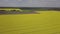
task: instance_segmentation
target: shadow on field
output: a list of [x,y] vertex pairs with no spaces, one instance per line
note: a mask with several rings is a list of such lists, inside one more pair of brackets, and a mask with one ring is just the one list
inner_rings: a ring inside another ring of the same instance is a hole
[[34,11],[30,12],[25,12],[13,11],[8,12],[10,11],[0,11],[0,15],[4,15],[13,14],[41,14],[37,12],[32,12]]

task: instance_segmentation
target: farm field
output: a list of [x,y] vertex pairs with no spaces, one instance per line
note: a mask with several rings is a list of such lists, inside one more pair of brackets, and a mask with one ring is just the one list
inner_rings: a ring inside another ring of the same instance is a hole
[[60,34],[60,12],[56,11],[40,11],[40,14],[21,14],[9,15],[11,14],[7,15],[0,15],[0,34]]

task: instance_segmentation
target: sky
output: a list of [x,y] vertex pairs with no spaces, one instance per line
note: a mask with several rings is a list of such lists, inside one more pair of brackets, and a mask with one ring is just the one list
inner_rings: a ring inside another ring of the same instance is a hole
[[0,0],[0,7],[60,7],[60,0]]

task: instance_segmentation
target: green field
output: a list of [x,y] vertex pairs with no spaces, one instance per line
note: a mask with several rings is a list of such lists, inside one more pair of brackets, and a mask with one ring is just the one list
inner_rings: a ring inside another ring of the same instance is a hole
[[0,34],[60,34],[60,12],[56,11],[58,12],[54,11],[41,11],[40,14],[23,14],[9,15],[0,15]]

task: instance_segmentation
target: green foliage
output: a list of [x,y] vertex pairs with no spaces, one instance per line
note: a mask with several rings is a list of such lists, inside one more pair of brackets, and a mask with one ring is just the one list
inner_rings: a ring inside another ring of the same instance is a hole
[[9,11],[7,12],[12,11],[18,11],[22,12],[22,10],[18,8],[0,8],[0,11]]
[[24,12],[32,12],[32,10],[25,9],[25,10],[22,11]]

